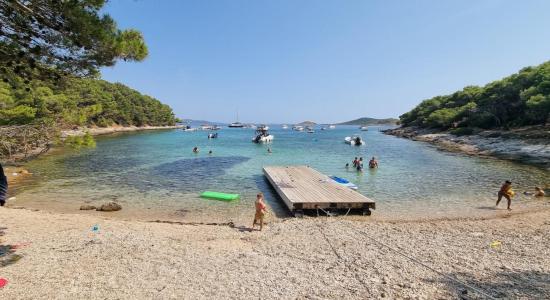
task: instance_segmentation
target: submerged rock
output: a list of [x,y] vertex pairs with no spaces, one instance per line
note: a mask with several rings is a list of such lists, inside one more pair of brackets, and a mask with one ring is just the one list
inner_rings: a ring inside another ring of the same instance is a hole
[[120,205],[117,203],[113,202],[109,202],[109,203],[104,204],[97,208],[97,211],[107,211],[105,212],[114,211],[118,211],[122,209],[121,205]]
[[96,208],[95,206],[91,205],[81,205],[80,208],[80,210],[95,210]]

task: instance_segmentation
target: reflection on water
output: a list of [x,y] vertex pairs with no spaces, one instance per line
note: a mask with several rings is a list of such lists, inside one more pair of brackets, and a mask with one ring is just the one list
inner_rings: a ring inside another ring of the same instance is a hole
[[[56,155],[48,155],[31,162],[28,167],[35,173],[36,182],[17,191],[19,205],[38,205],[42,208],[57,204],[73,209],[85,201],[93,203],[114,199],[124,204],[125,209],[147,210],[184,211],[185,217],[224,218],[249,217],[255,194],[261,190],[277,215],[285,215],[285,209],[261,173],[264,165],[307,164],[326,174],[347,178],[359,186],[359,191],[377,201],[376,215],[418,215],[442,217],[458,213],[465,215],[492,212],[478,207],[493,206],[496,191],[504,180],[512,180],[518,193],[513,205],[519,207],[537,201],[521,193],[538,185],[549,185],[549,171],[538,168],[500,160],[485,159],[438,151],[428,144],[384,135],[375,128],[367,132],[360,132],[354,127],[341,127],[334,130],[321,131],[311,134],[279,129],[272,130],[276,140],[270,145],[257,145],[250,142],[254,131],[243,129],[226,129],[219,131],[219,139],[207,139],[207,132],[160,131],[125,134],[98,138],[96,148],[77,152],[69,151]],[[343,167],[356,156],[367,160],[374,155],[379,161],[381,168],[360,173]],[[230,203],[200,199],[198,195],[205,190],[238,193],[242,195],[241,201]],[[365,147],[353,147],[343,142],[344,137],[359,132],[367,142]],[[199,154],[192,153],[191,149],[196,146],[202,150]],[[267,147],[272,148],[273,153],[267,153]]]

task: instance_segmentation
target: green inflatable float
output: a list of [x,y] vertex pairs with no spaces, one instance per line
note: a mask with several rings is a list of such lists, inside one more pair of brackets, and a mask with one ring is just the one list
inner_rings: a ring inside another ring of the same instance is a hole
[[233,194],[217,192],[209,191],[204,191],[200,196],[200,197],[205,198],[218,200],[225,201],[232,201],[234,200],[239,199],[240,195],[238,194]]

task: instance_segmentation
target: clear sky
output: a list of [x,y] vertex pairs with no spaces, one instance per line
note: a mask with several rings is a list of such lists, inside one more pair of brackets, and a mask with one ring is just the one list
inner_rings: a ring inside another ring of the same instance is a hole
[[101,70],[104,79],[123,83],[170,105],[178,117],[228,122],[234,121],[238,110],[242,122],[269,122],[292,123],[308,120],[324,123],[345,121],[359,117],[396,117],[412,108],[423,99],[456,91],[467,85],[481,85],[515,72],[525,66],[538,64],[550,59],[550,0],[490,0],[421,1],[317,0],[198,0],[194,1],[172,0],[113,0],[108,2],[106,9],[122,28],[135,28],[143,32],[149,48],[149,57],[142,63],[119,63],[114,67]]

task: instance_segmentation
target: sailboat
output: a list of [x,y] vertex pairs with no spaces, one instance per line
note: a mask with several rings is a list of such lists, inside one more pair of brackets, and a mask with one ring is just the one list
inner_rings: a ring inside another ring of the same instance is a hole
[[243,128],[246,126],[242,123],[241,123],[238,121],[239,119],[238,111],[237,110],[237,121],[232,123],[227,126],[230,128]]

